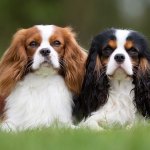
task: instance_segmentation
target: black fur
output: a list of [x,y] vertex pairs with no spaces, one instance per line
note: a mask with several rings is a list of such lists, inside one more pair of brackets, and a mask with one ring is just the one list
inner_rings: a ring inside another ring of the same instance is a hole
[[98,109],[98,108],[106,103],[109,95],[109,80],[105,73],[106,68],[105,67],[99,68],[100,70],[99,74],[95,69],[96,61],[96,56],[101,57],[101,52],[100,48],[107,43],[107,40],[116,38],[115,37],[114,34],[114,29],[110,29],[112,30],[107,30],[101,33],[92,40],[91,49],[90,47],[89,53],[86,64],[86,72],[82,88],[81,93],[79,96],[74,98],[75,104],[74,113],[80,121],[83,117],[87,117],[92,112]]
[[[92,112],[97,110],[107,102],[109,95],[109,88],[110,90],[109,80],[106,74],[106,66],[101,66],[103,67],[99,68],[99,74],[95,69],[97,55],[101,61],[102,51],[102,47],[106,44],[109,39],[114,39],[115,37],[115,29],[110,29],[101,33],[95,37],[93,38],[91,46],[86,64],[86,72],[81,92],[79,96],[74,98],[75,106],[74,111],[74,115],[76,115],[78,119],[89,116]],[[140,65],[134,67],[133,83],[135,86],[134,90],[135,94],[135,96],[133,102],[134,102],[137,109],[144,117],[150,117],[150,68],[148,67],[146,71],[144,72],[143,73],[139,66]],[[131,32],[131,33],[128,38],[128,39],[132,39],[135,43],[137,48],[139,51],[138,57],[139,61],[139,65],[140,64],[140,59],[143,58],[147,59],[148,63],[150,63],[150,53],[147,42],[143,36],[136,32],[132,31]]]
[[143,36],[136,32],[134,32],[130,34],[130,38],[134,40],[136,44],[136,46],[139,50],[139,61],[143,58],[147,60],[148,61],[148,65],[147,69],[143,72],[142,70],[141,72],[140,66],[137,66],[134,68],[133,83],[135,86],[134,90],[135,94],[134,101],[138,111],[145,117],[148,118],[150,117],[150,65],[149,67],[150,61],[150,49],[149,49],[147,40]]
[[135,86],[134,90],[135,94],[135,96],[134,101],[138,111],[145,117],[148,118],[150,117],[150,70],[146,71],[143,75],[143,73],[137,73],[139,74],[138,76],[136,75],[133,76],[133,83]]

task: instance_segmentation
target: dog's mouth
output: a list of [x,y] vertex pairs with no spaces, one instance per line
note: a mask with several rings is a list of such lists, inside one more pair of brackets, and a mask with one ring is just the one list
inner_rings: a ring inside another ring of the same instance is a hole
[[113,78],[118,79],[125,79],[130,77],[133,75],[129,75],[125,69],[119,65],[115,70],[113,73],[113,74],[107,76],[111,79]]
[[43,61],[45,62],[41,63],[40,67],[52,67],[52,65],[50,61]]
[[44,57],[44,61],[40,64],[40,67],[51,67],[49,68],[53,67],[53,65],[51,61],[50,57]]

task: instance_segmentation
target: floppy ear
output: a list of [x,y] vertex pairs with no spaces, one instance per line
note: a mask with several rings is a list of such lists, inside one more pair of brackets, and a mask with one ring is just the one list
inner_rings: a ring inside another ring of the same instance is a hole
[[76,106],[74,112],[75,115],[80,119],[84,117],[87,117],[92,112],[97,110],[98,108],[106,103],[108,95],[109,85],[108,79],[105,72],[106,68],[102,66],[99,52],[100,47],[98,43],[94,43],[96,42],[93,40],[89,53],[88,58],[86,64],[86,72],[82,88],[81,93],[79,96],[80,97],[75,98]]
[[147,54],[140,59],[140,62],[138,68],[135,69],[135,73],[133,78],[133,82],[135,86],[134,90],[135,94],[134,100],[138,111],[145,117],[150,117],[150,52],[147,51]]
[[79,94],[82,85],[83,79],[85,72],[85,63],[87,55],[85,51],[80,47],[76,41],[75,36],[75,34],[73,33],[71,28],[67,27],[65,29],[64,27],[66,37],[65,38],[65,50],[64,55],[62,59],[63,59],[63,64],[65,71],[64,76],[65,74],[65,81],[67,85],[72,92],[76,94]]
[[2,57],[0,64],[0,97],[7,97],[17,82],[19,80],[22,78],[24,71],[24,69],[27,63],[27,57],[25,48],[24,44],[25,38],[25,30],[23,29],[21,30],[19,30],[14,36],[12,42],[10,46],[7,50]]

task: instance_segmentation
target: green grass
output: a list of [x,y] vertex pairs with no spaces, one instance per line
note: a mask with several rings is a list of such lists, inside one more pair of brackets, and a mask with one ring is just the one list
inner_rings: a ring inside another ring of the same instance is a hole
[[128,130],[122,129],[114,129],[106,131],[101,132],[97,132],[78,129],[80,130],[74,130],[52,129],[44,129],[40,131],[32,131],[16,133],[8,133],[0,132],[0,150],[98,150],[109,150],[107,149],[114,150],[149,150],[150,148],[150,126],[140,126],[133,129]]

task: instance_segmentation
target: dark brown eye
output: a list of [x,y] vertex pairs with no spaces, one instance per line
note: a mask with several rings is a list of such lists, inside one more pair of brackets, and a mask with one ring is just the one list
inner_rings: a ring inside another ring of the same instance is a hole
[[33,42],[30,42],[29,46],[33,48],[35,48],[39,46],[39,43],[35,41],[31,41]]
[[112,54],[114,50],[109,46],[105,47],[102,51],[102,55],[105,57],[108,57]]
[[52,45],[57,47],[61,45],[61,42],[57,40],[53,42]]
[[138,55],[138,50],[135,48],[133,47],[127,50],[130,56],[133,57],[137,57]]

